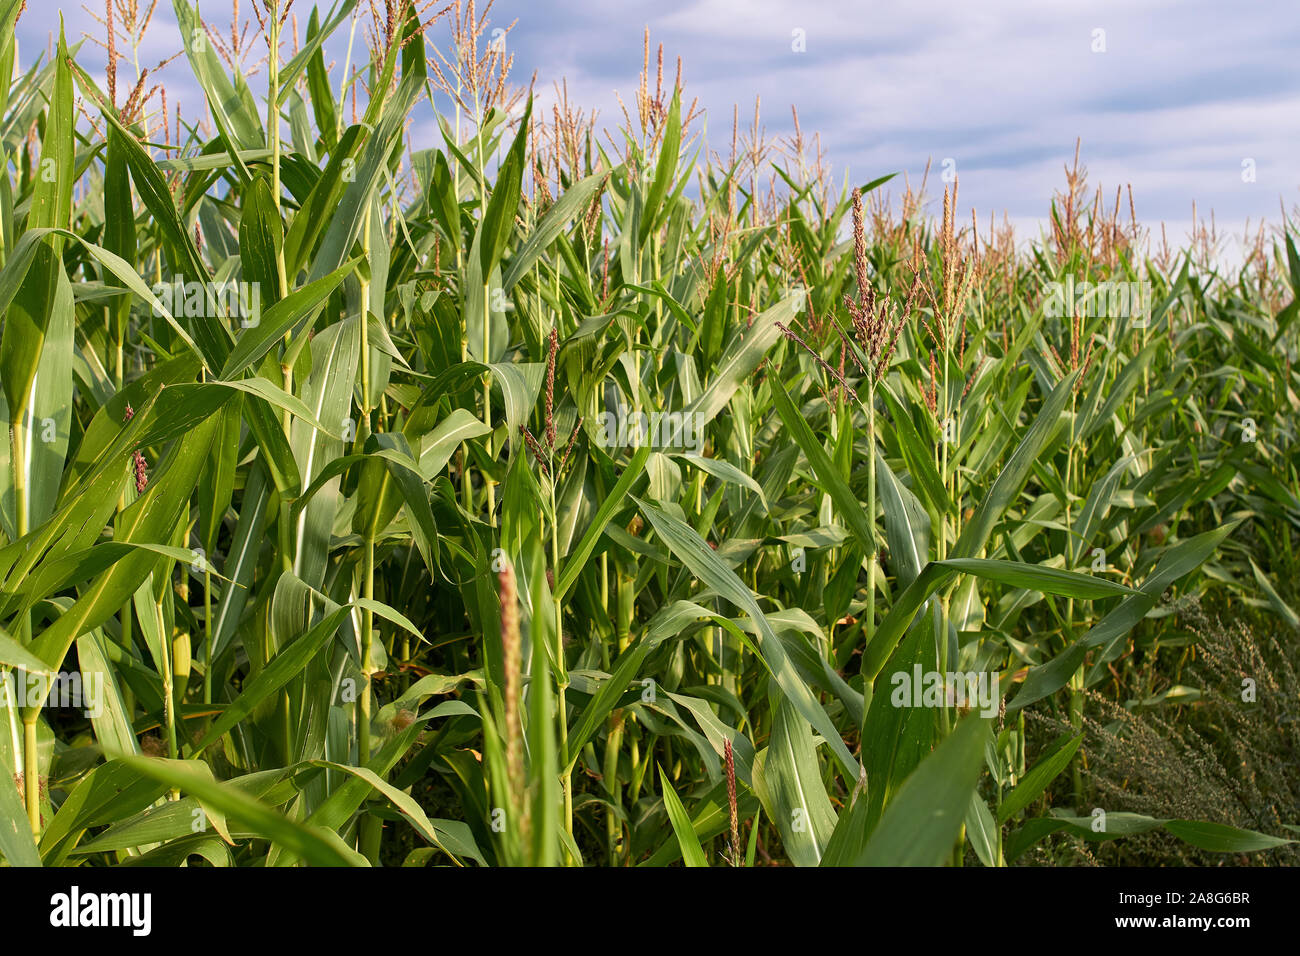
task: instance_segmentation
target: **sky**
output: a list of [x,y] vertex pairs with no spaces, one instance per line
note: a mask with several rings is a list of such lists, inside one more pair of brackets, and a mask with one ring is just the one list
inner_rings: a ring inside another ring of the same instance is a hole
[[[1091,187],[1102,186],[1111,203],[1117,186],[1132,186],[1138,218],[1148,225],[1166,221],[1171,246],[1186,238],[1194,200],[1202,218],[1212,213],[1225,234],[1300,207],[1300,4],[1293,0],[1226,4],[1220,0],[1037,0],[983,0],[978,4],[844,0],[496,0],[492,25],[515,25],[506,38],[520,83],[535,72],[542,102],[561,78],[567,81],[569,99],[615,126],[620,118],[616,90],[630,104],[641,71],[644,28],[664,47],[669,76],[680,55],[687,98],[700,97],[712,149],[729,149],[733,104],[747,124],[760,97],[762,126],[771,139],[792,133],[791,106],[797,107],[804,136],[818,131],[835,180],[859,184],[889,173],[906,173],[916,185],[931,160],[930,209],[941,200],[940,171],[949,167],[960,177],[960,213],[967,220],[973,205],[983,223],[1005,212],[1022,236],[1038,233],[1079,137]],[[18,27],[21,63],[29,64],[63,16],[69,39],[103,30],[78,4],[30,3]],[[180,48],[169,0],[160,0],[141,58],[144,66]],[[179,62],[165,71],[171,100],[181,98],[187,116],[201,109],[201,95],[183,81],[186,66]],[[229,1],[201,5],[210,21],[229,23]],[[103,52],[87,46],[81,59],[102,62]],[[307,0],[298,0],[297,17],[305,24]],[[437,24],[430,33],[435,43],[445,34]]]

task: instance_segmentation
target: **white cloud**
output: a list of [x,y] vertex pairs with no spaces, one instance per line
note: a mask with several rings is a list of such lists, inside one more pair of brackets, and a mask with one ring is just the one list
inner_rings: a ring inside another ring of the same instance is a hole
[[[955,158],[961,175],[963,208],[1004,210],[1026,223],[1044,215],[1079,136],[1093,185],[1133,185],[1140,215],[1149,220],[1187,218],[1194,198],[1202,212],[1215,208],[1222,223],[1276,216],[1280,196],[1289,207],[1300,197],[1300,125],[1295,122],[1300,101],[1300,13],[1290,0],[1273,0],[1244,11],[1210,0],[1104,0],[1100,2],[995,0],[965,6],[932,0],[899,4],[860,0],[632,0],[613,5],[586,0],[496,0],[493,23],[520,22],[509,36],[519,82],[537,71],[540,102],[549,102],[553,82],[567,76],[570,101],[615,126],[622,120],[614,89],[631,105],[641,66],[642,29],[649,24],[653,43],[665,42],[668,80],[681,53],[688,89],[709,111],[714,148],[729,140],[733,103],[746,123],[758,94],[769,137],[790,132],[790,104],[798,107],[805,135],[819,130],[839,181],[846,169],[856,181],[903,169],[917,182],[927,159]],[[57,8],[31,5],[18,30],[27,50],[43,45]],[[159,38],[151,43],[145,66],[176,41],[171,12],[159,4]],[[69,37],[98,28],[80,8],[65,11]],[[1241,182],[1241,159],[1255,159],[1256,182]],[[806,30],[807,52],[791,51],[791,30]],[[187,68],[180,62],[165,74],[178,91]],[[1104,29],[1106,53],[1093,53],[1094,29]],[[186,116],[200,112],[186,100]]]

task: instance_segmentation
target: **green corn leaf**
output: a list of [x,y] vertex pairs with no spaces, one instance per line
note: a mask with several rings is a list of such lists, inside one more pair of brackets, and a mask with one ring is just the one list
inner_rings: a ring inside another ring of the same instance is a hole
[[708,865],[698,837],[695,832],[690,818],[667,778],[662,767],[659,767],[660,778],[665,808],[668,815],[682,855],[684,865],[688,867],[707,867]]
[[856,863],[862,866],[937,866],[950,853],[962,825],[984,761],[985,742],[989,734],[988,721],[971,716],[961,721],[953,732],[925,759],[905,782],[885,813]]

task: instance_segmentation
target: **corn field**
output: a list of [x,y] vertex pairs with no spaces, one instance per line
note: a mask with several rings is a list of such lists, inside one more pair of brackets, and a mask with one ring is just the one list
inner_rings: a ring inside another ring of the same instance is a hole
[[[185,48],[176,61],[207,101],[185,116],[139,61],[149,10],[110,0],[94,43],[67,30],[36,56],[16,50],[17,0],[0,0],[4,175],[0,179],[0,694],[0,855],[9,866],[1003,866],[1134,859],[1134,847],[1175,845],[1240,864],[1283,862],[1300,836],[1300,804],[1276,798],[1237,814],[1156,815],[1099,786],[1112,751],[1092,745],[1091,727],[1128,746],[1105,710],[1194,722],[1214,696],[1191,675],[1205,656],[1181,615],[1193,604],[1275,642],[1277,667],[1222,671],[1222,707],[1295,719],[1300,448],[1296,441],[1299,257],[1287,215],[1228,270],[1206,228],[1174,250],[1138,221],[1135,197],[1094,191],[1075,151],[1042,239],[1018,244],[1009,227],[960,211],[957,180],[936,195],[894,176],[836,187],[814,139],[767,140],[738,117],[712,125],[647,33],[642,81],[614,127],[511,76],[511,60],[474,3],[311,9],[258,0],[251,34],[203,22],[189,0],[171,0]],[[1276,724],[1256,766],[1300,759],[1295,724]]]

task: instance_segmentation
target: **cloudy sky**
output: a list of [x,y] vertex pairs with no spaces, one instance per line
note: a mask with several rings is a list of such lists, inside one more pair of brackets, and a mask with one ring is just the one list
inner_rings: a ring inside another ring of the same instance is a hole
[[[1220,228],[1235,229],[1300,205],[1300,9],[1295,0],[1226,4],[1219,0],[986,0],[976,5],[911,0],[906,4],[844,0],[496,0],[492,20],[501,27],[519,21],[507,38],[520,82],[536,71],[539,92],[566,77],[571,101],[596,109],[611,124],[619,118],[615,90],[629,100],[637,85],[645,26],[670,63],[682,56],[686,89],[706,107],[711,146],[721,149],[729,142],[733,103],[747,120],[758,95],[768,136],[791,132],[790,107],[797,106],[805,135],[818,130],[836,177],[860,183],[892,171],[907,172],[917,183],[928,159],[938,169],[949,159],[960,176],[962,213],[1007,213],[1022,231],[1036,231],[1079,136],[1091,186],[1133,186],[1140,220],[1170,223],[1170,244],[1186,235],[1194,199],[1202,216],[1213,210]],[[19,27],[21,61],[28,64],[56,27],[60,3],[30,3]],[[170,4],[160,0],[144,62],[180,48]],[[102,30],[77,3],[62,5],[69,38]],[[174,97],[198,100],[182,86],[183,63],[166,73]],[[229,2],[202,4],[207,19],[228,23]]]

